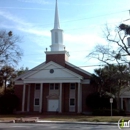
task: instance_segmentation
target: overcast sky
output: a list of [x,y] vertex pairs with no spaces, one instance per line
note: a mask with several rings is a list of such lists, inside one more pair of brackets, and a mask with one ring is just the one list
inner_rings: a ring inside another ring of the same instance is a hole
[[[58,4],[61,30],[62,28],[64,31],[64,45],[66,46],[66,50],[69,51],[70,55],[69,62],[77,66],[82,66],[97,65],[102,64],[95,60],[88,60],[86,57],[88,53],[92,51],[93,47],[97,44],[108,44],[104,38],[103,33],[106,23],[110,28],[116,26],[117,26],[125,20],[130,18],[129,12],[130,8],[130,0],[58,0]],[[53,29],[54,23],[55,0],[0,0],[0,25],[1,29],[12,30],[14,34],[16,34],[22,38],[22,42],[18,44],[22,48],[24,55],[21,61],[18,66],[18,68],[23,67],[21,66],[32,68],[45,61],[45,48],[49,48],[47,49],[50,50],[51,40],[51,35],[50,30]],[[82,68],[90,72],[93,72],[94,67],[84,67]]]

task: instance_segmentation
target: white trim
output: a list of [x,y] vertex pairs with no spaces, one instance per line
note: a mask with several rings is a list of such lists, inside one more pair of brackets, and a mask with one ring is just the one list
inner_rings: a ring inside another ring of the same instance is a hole
[[[59,91],[60,87],[60,84],[59,83],[49,83],[49,91],[52,91],[50,90],[55,91]],[[54,86],[54,88],[52,89],[50,89],[50,84],[53,84]],[[57,84],[59,84],[59,88],[57,89],[55,89],[56,85]]]
[[75,83],[79,83],[82,81],[80,79],[76,78],[74,79],[26,79],[25,78],[24,83],[70,83],[68,82]]
[[[37,90],[36,88],[36,84],[39,84],[40,87],[40,83],[37,83],[35,82],[34,95],[34,110],[35,108],[35,107],[39,107],[40,110],[40,96],[39,94],[36,98],[36,92],[39,92],[40,94],[40,89]],[[35,99],[39,99],[39,105],[35,105]]]
[[[69,111],[71,112],[75,112],[76,108],[76,83],[72,83],[75,84],[75,89],[71,89],[71,87],[72,81],[69,85]],[[74,105],[70,105],[70,99],[74,99]]]
[[[71,90],[74,91],[76,90],[76,83],[70,83],[70,92]],[[71,84],[74,84],[75,85],[75,89],[71,89]]]
[[[69,107],[75,107],[76,105],[76,101],[75,97],[70,97],[69,100]],[[70,103],[70,99],[74,99],[74,105],[71,105]]]
[[24,83],[23,87],[23,91],[22,104],[22,112],[24,112],[25,100],[25,93],[26,85]]
[[[34,107],[39,107],[40,105],[40,98],[36,97],[34,97]],[[39,105],[35,105],[35,99],[39,99]]]
[[88,76],[92,76],[92,74],[76,66],[66,61],[65,63],[73,68],[78,70],[88,75]]
[[30,72],[28,74],[21,77],[23,80],[30,77],[31,76],[40,71],[42,70],[40,69],[44,69],[51,65],[57,66],[55,67],[58,68],[64,69],[62,70],[80,79],[83,79],[83,76],[80,75],[62,66],[52,61],[50,61],[50,62],[46,64],[42,64],[42,66],[40,65],[39,69],[37,66],[37,69],[30,70]]
[[[40,70],[40,67],[38,70],[31,73],[29,73],[31,74],[23,78],[29,78],[29,76],[31,76],[40,71],[41,71],[42,68],[43,70],[44,69],[51,65],[57,66],[55,67],[58,68],[64,69],[62,70],[80,79],[82,79],[84,78],[80,75],[72,71],[71,71],[68,69],[52,61],[50,61],[50,62],[46,64],[43,66],[42,67]],[[54,67],[53,69],[55,69]]]
[[39,65],[35,67],[30,70],[29,70],[26,72],[22,74],[16,78],[15,77],[15,81],[21,78],[22,79],[28,75],[33,71],[37,70],[37,68],[41,68],[44,64],[47,64],[44,62]]
[[69,52],[65,51],[48,51],[50,52],[46,51],[46,53],[45,51],[46,55],[57,54],[66,54],[69,58],[69,55],[70,57]]

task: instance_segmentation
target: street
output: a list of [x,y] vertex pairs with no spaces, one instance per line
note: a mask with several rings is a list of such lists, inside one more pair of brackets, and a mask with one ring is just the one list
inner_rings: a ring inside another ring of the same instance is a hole
[[35,123],[37,124],[33,123],[32,124],[30,123],[15,123],[17,124],[13,123],[0,123],[0,130],[118,130],[120,129],[116,126],[110,125],[112,126],[108,125],[95,125],[79,124],[57,124],[45,123],[41,124]]

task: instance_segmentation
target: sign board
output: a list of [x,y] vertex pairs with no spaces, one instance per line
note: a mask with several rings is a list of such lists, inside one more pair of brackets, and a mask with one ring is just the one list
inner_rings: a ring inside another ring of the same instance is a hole
[[110,98],[110,103],[113,103],[113,98]]

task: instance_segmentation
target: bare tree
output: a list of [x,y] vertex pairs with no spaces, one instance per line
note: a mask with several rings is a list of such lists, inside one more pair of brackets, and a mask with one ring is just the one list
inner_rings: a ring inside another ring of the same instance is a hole
[[[98,60],[106,65],[108,65],[108,67],[112,64],[116,64],[120,68],[123,66],[121,65],[127,65],[125,64],[129,63],[128,59],[127,59],[130,54],[130,49],[128,45],[127,44],[127,38],[129,34],[127,33],[119,27],[117,27],[114,31],[110,31],[110,30],[107,26],[106,29],[104,33],[105,35],[105,37],[108,42],[108,44],[106,45],[99,44],[94,47],[94,50],[86,57],[93,58],[98,59]],[[125,70],[123,69],[118,69],[118,72],[116,76],[117,83],[116,88],[116,92],[115,94],[117,98],[117,105],[119,109],[119,99],[121,92],[121,90],[127,87],[128,87],[128,83],[129,79],[128,69],[126,68]],[[113,76],[115,79],[115,75],[114,72],[112,76],[111,74],[111,78]],[[127,77],[126,75],[123,75],[127,73]],[[112,86],[113,87],[114,83]],[[120,73],[120,77],[119,75]],[[124,83],[125,81],[125,85]],[[126,83],[127,81],[127,85]]]
[[119,65],[119,64],[128,63],[130,62],[127,59],[127,58],[130,54],[130,49],[128,45],[127,44],[127,38],[128,34],[126,33],[118,27],[114,30],[114,33],[110,31],[110,30],[107,25],[106,28],[104,32],[105,37],[108,42],[108,44],[106,45],[99,44],[94,47],[94,50],[91,51],[87,57],[92,58],[98,59],[100,61],[108,65],[115,63]]
[[19,46],[18,45],[19,41],[20,43],[20,38],[17,36],[13,35],[12,31],[9,32],[2,30],[0,32],[0,65],[1,65],[0,67],[6,65],[15,65],[19,63],[17,62],[21,59],[22,53],[22,52]]

